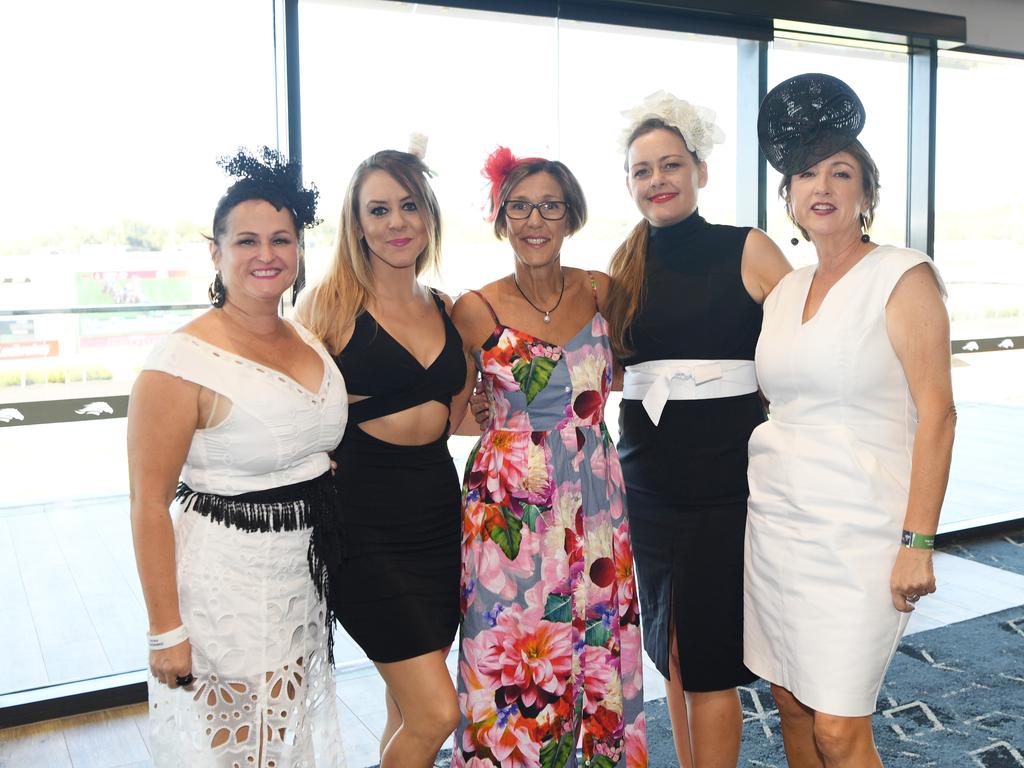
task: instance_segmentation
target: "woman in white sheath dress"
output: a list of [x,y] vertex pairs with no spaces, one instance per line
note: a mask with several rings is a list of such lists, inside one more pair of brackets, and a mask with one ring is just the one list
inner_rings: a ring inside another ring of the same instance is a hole
[[[826,75],[802,75],[776,87],[763,103],[758,132],[767,157],[784,176],[780,191],[794,222],[815,246],[819,262],[785,276],[764,304],[764,319],[755,357],[759,383],[770,406],[770,420],[755,429],[749,443],[749,501],[745,561],[744,661],[752,671],[771,682],[781,719],[789,766],[880,766],[869,721],[882,681],[918,597],[936,590],[930,551],[948,475],[955,418],[950,381],[949,332],[942,281],[928,256],[915,250],[873,244],[867,235],[877,198],[877,168],[855,137],[863,121],[863,108],[848,86]],[[776,141],[778,120],[771,110],[784,101],[782,134],[797,121],[815,126],[816,138]]]

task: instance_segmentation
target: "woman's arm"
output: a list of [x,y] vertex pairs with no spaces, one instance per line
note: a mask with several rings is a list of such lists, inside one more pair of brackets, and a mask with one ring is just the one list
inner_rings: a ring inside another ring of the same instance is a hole
[[458,395],[453,399],[450,426],[452,434],[471,436],[479,436],[485,422],[478,423],[469,406],[471,397],[478,401],[483,395],[475,390],[478,379],[474,353],[493,331],[494,322],[482,301],[474,294],[466,292],[451,307],[451,318],[463,341],[463,352],[466,360],[467,372],[465,385]]
[[776,285],[788,272],[792,271],[792,267],[776,244],[761,230],[754,228],[748,232],[741,259],[741,278],[748,293],[755,302],[761,304]]
[[[918,413],[918,425],[912,453],[912,464],[908,502],[903,530],[932,536],[936,531],[949,474],[956,418],[951,381],[949,319],[930,266],[922,263],[905,273],[893,291],[886,309],[886,319],[890,340],[902,366]],[[901,547],[892,573],[891,584],[893,603],[901,611],[913,610],[913,601],[907,601],[907,596],[930,594],[936,590],[932,563],[932,550]]]
[[[611,285],[611,279],[607,274],[597,271],[591,271],[597,284],[598,298],[598,303],[599,307],[604,307],[607,301]],[[613,365],[611,390],[621,392],[623,386],[624,368],[618,360],[614,360]]]
[[[478,437],[481,433],[489,420],[490,414],[485,392],[481,387],[478,378],[472,382],[466,381],[471,396],[466,399],[461,420],[452,433],[457,435],[464,436]],[[475,373],[475,366],[471,370]]]
[[[161,634],[182,625],[179,609],[176,577],[174,533],[168,510],[198,421],[199,386],[160,372],[142,371],[134,385],[129,402],[127,432],[131,519],[137,566],[148,612],[150,634]],[[176,686],[175,677],[188,675],[191,670],[191,645],[186,641],[165,650],[150,651],[150,669],[158,679],[172,688]]]

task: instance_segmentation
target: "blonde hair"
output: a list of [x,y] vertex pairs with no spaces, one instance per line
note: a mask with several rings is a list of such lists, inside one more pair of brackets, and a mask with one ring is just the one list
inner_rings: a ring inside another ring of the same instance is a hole
[[[621,245],[617,248],[610,261],[608,270],[611,282],[608,298],[605,303],[604,313],[609,326],[610,343],[617,358],[622,359],[630,354],[629,327],[643,297],[645,281],[646,259],[649,237],[649,226],[647,220],[641,220],[631,231]],[[639,137],[660,129],[665,129],[678,135],[686,143],[679,129],[656,117],[651,117],[638,124],[629,135],[625,144],[626,150],[625,168],[628,174],[628,153],[631,146]],[[695,162],[700,163],[699,158],[691,151]]]
[[359,236],[359,195],[366,178],[375,171],[385,171],[413,197],[427,230],[427,245],[414,263],[417,277],[428,269],[436,272],[440,264],[441,220],[438,203],[428,180],[432,172],[421,159],[407,152],[384,150],[369,157],[358,166],[347,188],[341,214],[337,244],[332,261],[324,278],[311,290],[308,299],[299,305],[296,315],[299,321],[319,337],[334,355],[340,352],[341,340],[374,295],[373,275],[365,239]]
[[612,257],[608,269],[611,282],[603,313],[608,321],[610,341],[616,357],[621,360],[630,354],[631,350],[628,337],[628,329],[640,303],[644,285],[646,254],[649,238],[649,227],[646,220],[641,220],[631,231],[623,243],[619,245]]

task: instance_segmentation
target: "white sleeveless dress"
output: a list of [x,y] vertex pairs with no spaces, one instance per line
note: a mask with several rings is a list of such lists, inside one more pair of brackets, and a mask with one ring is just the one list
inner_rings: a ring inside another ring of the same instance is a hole
[[749,441],[749,497],[745,550],[744,663],[758,675],[791,691],[799,701],[820,712],[842,716],[864,716],[874,712],[878,691],[910,616],[892,606],[889,584],[905,516],[917,415],[905,376],[886,332],[885,306],[903,273],[922,262],[934,266],[925,253],[882,245],[869,253],[831,288],[813,319],[800,324],[815,266],[787,274],[765,301],[763,324],[755,358],[760,386],[770,405],[770,420],[755,429]]
[[[173,509],[180,612],[191,641],[195,682],[191,690],[172,689],[149,677],[150,743],[154,766],[161,768],[334,768],[345,764],[337,716],[334,675],[328,661],[326,611],[311,579],[307,558],[310,529],[298,523],[293,530],[252,531],[226,525],[178,503]],[[195,433],[181,479],[196,491],[230,496],[284,486],[317,478],[329,470],[328,452],[340,442],[347,415],[347,396],[340,372],[318,340],[297,324],[292,326],[321,357],[325,371],[319,391],[309,391],[287,376],[183,333],[172,334],[155,346],[143,369],[164,372],[201,385],[232,401],[231,413],[218,425]]]

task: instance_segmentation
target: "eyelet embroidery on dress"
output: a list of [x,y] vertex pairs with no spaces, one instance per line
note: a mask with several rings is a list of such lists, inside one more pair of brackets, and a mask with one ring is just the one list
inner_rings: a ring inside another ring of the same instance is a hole
[[[323,683],[332,672],[317,649],[326,615],[320,610],[292,634],[293,652],[304,648],[315,651],[310,657],[313,668],[307,671],[305,655],[292,656],[293,660],[256,678],[259,682],[254,688],[252,680],[227,680],[215,673],[198,677],[196,689],[190,697],[193,720],[200,729],[203,745],[221,760],[231,760],[233,766],[254,766],[262,753],[267,768],[277,765],[299,768],[313,764],[303,760],[296,762],[282,761],[287,754],[311,754],[311,742],[316,738],[314,721],[319,716],[333,717],[333,697]],[[182,692],[161,687],[151,691],[151,709],[155,711],[162,702],[172,703]],[[154,737],[160,741],[163,729],[188,728],[172,714],[154,722]],[[337,743],[338,751],[324,765],[345,765]],[[301,609],[296,606],[296,619]]]
[[[268,551],[265,537],[226,527],[197,515],[182,518],[188,528],[176,530],[176,539],[185,544],[201,533],[203,547],[182,546],[179,566],[182,619],[192,635],[194,690],[170,689],[150,678],[150,736],[156,768],[191,765],[296,768],[345,765],[335,707],[334,684],[327,649],[327,612],[310,579],[307,564],[308,532],[273,533],[273,545]],[[262,614],[269,619],[255,637],[251,631],[252,621]]]
[[[278,372],[262,367],[253,361],[225,352],[220,351],[210,344],[194,337],[185,334],[192,345],[198,349],[204,350],[215,357],[223,359],[230,359],[237,365],[250,368],[259,373],[295,389],[298,394],[306,395],[312,392],[299,385],[295,380],[282,375]],[[330,386],[330,377],[326,369],[317,392],[328,393]],[[319,356],[323,365],[327,366],[334,363],[330,359],[326,359],[317,348],[310,345]],[[315,405],[325,403],[328,398],[321,396],[318,401],[315,397],[311,402]],[[309,339],[303,339],[307,344]]]

